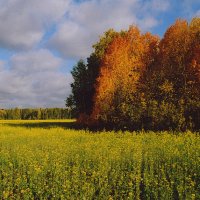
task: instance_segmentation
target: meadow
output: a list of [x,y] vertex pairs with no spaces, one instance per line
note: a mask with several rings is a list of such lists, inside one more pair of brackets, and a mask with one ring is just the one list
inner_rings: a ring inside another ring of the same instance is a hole
[[184,133],[156,132],[119,132],[110,131],[92,132],[88,130],[76,130],[71,128],[72,121],[52,121],[0,121],[0,199],[102,199],[195,199],[200,199],[200,138],[198,134],[189,132]]

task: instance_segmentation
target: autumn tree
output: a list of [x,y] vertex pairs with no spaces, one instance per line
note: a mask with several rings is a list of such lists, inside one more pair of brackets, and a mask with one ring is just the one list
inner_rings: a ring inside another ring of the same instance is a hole
[[94,51],[87,59],[87,63],[84,63],[82,60],[78,62],[71,72],[73,77],[74,81],[71,85],[72,90],[72,94],[66,99],[66,106],[72,108],[77,111],[76,112],[77,117],[81,114],[83,114],[90,115],[92,111],[93,107],[93,102],[94,98],[96,81],[99,74],[100,65],[102,61],[102,59],[106,49],[116,35],[120,34],[111,29],[107,31],[106,31],[103,36],[100,37],[99,41],[95,44],[93,46]]
[[67,105],[70,105],[77,109],[78,114],[83,113],[87,115],[85,118],[119,127],[154,129],[154,130],[173,129],[185,130],[189,128],[192,129],[199,129],[200,113],[200,18],[194,18],[189,25],[186,20],[178,20],[171,26],[167,30],[161,42],[158,37],[148,33],[141,33],[137,27],[131,26],[128,31],[115,32],[112,29],[106,32],[94,46],[94,51],[87,60],[86,64],[81,61],[74,68],[72,72],[74,79],[74,83],[72,83],[72,93],[67,100]]
[[[198,50],[200,41],[198,37],[199,33],[199,19],[194,19],[189,26],[185,20],[177,20],[166,32],[159,45],[159,53],[154,62],[152,69],[149,73],[146,82],[147,88],[145,93],[148,98],[148,114],[151,119],[152,126],[162,129],[167,127],[172,129],[177,128],[184,130],[190,126],[193,120],[189,110],[192,108],[192,104],[198,105],[200,92],[198,73],[198,65],[199,61],[198,58],[200,55]],[[154,114],[156,110],[156,115]]]
[[141,34],[137,27],[130,27],[130,29],[122,34],[118,35],[109,46],[104,56],[102,64],[100,68],[100,75],[98,79],[98,83],[96,91],[95,102],[93,113],[93,118],[117,125],[124,126],[136,124],[140,123],[141,116],[144,105],[142,100],[144,95],[140,93],[141,81],[144,74],[148,67],[152,61],[152,57],[151,55],[158,42],[158,38],[153,36],[149,33]]

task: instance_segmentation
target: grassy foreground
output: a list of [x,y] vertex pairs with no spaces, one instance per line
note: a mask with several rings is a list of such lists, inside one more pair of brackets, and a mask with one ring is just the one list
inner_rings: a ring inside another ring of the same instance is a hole
[[[28,121],[24,122],[11,121],[7,124],[4,120],[4,124],[0,122],[0,199],[104,199],[200,199],[200,138],[197,134],[187,133],[178,135],[174,135],[167,133],[138,133],[104,132],[92,134],[88,131],[80,130],[74,130],[61,127],[53,128],[49,127],[41,128],[34,126],[26,127],[26,123],[40,123],[39,121],[35,122]],[[53,123],[56,121],[49,121],[48,123]]]

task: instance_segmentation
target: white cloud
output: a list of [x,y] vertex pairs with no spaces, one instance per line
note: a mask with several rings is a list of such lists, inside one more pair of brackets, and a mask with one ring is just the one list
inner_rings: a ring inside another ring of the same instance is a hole
[[4,70],[0,70],[0,92],[1,96],[0,101],[0,107],[13,107],[17,106],[22,107],[64,107],[65,104],[64,101],[66,97],[70,92],[70,83],[72,82],[72,78],[70,74],[64,74],[59,71],[60,65],[62,64],[62,60],[56,57],[51,53],[47,50],[43,49],[36,52],[33,51],[25,53],[19,53],[13,56],[10,63],[10,69],[8,70],[4,68]]
[[152,10],[157,11],[166,11],[168,10],[170,6],[170,2],[166,0],[151,0],[153,1],[149,1],[147,4],[148,7],[151,7]]
[[140,23],[140,28],[143,30],[147,30],[152,28],[153,27],[154,27],[160,23],[154,18],[150,16],[147,18],[143,19]]
[[58,69],[62,63],[62,60],[59,58],[54,56],[51,52],[46,49],[42,49],[35,51],[31,51],[24,53],[17,54],[11,57],[11,70],[15,70],[18,73],[26,74],[39,73],[47,71],[53,71],[58,70]]
[[4,70],[5,64],[5,62],[1,60],[0,61],[0,72]]
[[117,30],[123,29],[127,29],[129,25],[135,24],[139,26],[144,30],[148,30],[154,27],[159,23],[156,17],[156,13],[166,11],[169,7],[169,0],[151,0],[147,1],[139,0],[86,0],[78,3],[73,0],[4,0],[0,0],[0,28],[1,32],[0,37],[0,45],[3,47],[13,49],[31,49],[39,44],[42,40],[43,36],[47,33],[48,27],[59,23],[58,30],[50,41],[50,46],[53,47],[59,51],[66,57],[71,59],[75,58],[86,57],[91,51],[91,45],[98,40],[98,36],[110,28],[113,28]]
[[33,47],[38,44],[38,43],[42,38],[45,32],[45,28],[46,28],[53,23],[57,22],[65,13],[67,10],[70,0],[28,0],[0,0],[0,28],[1,32],[0,37],[0,45],[6,48],[25,49],[29,49]]
[[73,59],[78,57],[79,58],[83,58],[90,53],[91,47],[91,41],[93,41],[93,35],[90,35],[86,29],[87,28],[82,27],[79,25],[75,23],[68,21],[67,21],[60,26],[58,31],[53,39],[52,38],[51,45],[49,46],[54,46],[63,54],[68,58]]
[[110,28],[114,28],[118,31],[122,29],[127,29],[131,25],[137,25],[145,31],[150,29],[154,27],[159,24],[159,22],[156,17],[159,12],[163,12],[169,9],[169,2],[161,0],[142,1],[136,0],[122,0],[92,0],[90,1],[84,1],[78,4],[71,4],[68,16],[63,22],[59,25],[57,33],[51,38],[50,42],[50,46],[56,49],[62,53],[65,57],[70,58],[84,58],[88,56],[91,52],[91,48],[92,44],[98,40],[98,36]]
[[195,14],[194,16],[196,17],[200,17],[200,10],[198,10]]
[[[10,57],[8,61],[0,61],[0,107],[13,107],[17,106],[26,107],[63,107],[65,99],[70,92],[70,85],[72,78],[70,73],[65,74],[61,71],[61,67],[66,61],[54,55],[48,49],[44,49],[45,42],[49,43],[45,46],[58,50],[66,58],[70,60],[74,59],[85,58],[90,54],[92,50],[91,46],[97,41],[99,36],[109,28],[113,28],[117,30],[126,29],[131,25],[137,25],[144,31],[149,30],[159,24],[158,14],[169,9],[169,0],[151,0],[147,1],[143,0],[86,0],[78,2],[74,0],[0,0],[0,48],[11,49],[15,54]],[[51,28],[55,26],[55,33],[49,41]]]

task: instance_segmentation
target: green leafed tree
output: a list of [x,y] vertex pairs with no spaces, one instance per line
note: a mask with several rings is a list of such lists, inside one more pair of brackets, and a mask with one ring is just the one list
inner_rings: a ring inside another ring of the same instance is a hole
[[80,60],[77,64],[73,69],[71,73],[74,80],[74,81],[71,85],[72,93],[73,94],[69,96],[66,101],[66,106],[69,107],[75,107],[77,113],[87,113],[88,111],[88,107],[89,107],[87,99],[88,99],[89,90],[88,87],[88,73],[87,66],[83,60]]

